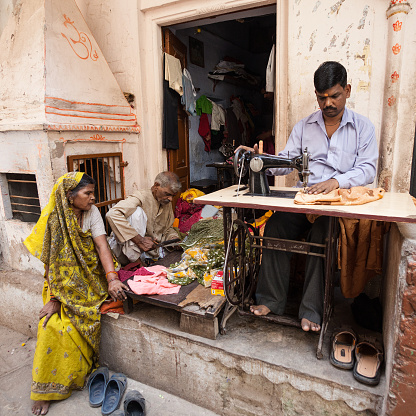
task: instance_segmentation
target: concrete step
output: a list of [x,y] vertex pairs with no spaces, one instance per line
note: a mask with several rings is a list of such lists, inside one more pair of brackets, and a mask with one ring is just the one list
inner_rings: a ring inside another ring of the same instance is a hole
[[[227,323],[227,334],[211,340],[181,332],[179,328],[180,315],[174,311],[142,303],[135,306],[134,313],[116,318],[106,315],[102,320],[101,363],[116,371],[121,371],[132,379],[221,415],[319,415],[323,414],[355,415],[380,414],[387,391],[384,377],[377,387],[368,387],[355,381],[351,372],[334,368],[329,362],[329,337],[325,340],[324,359],[318,361],[315,356],[318,337],[295,328],[278,325],[253,318],[241,317],[234,314]],[[34,283],[37,278],[20,272],[9,273],[0,275],[0,324],[10,326],[27,335],[35,336],[36,317],[41,305],[39,283]]]

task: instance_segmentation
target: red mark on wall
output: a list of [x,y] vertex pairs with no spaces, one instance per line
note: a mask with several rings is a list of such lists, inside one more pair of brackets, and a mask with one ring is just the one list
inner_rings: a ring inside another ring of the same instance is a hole
[[99,134],[96,134],[90,137],[90,138],[95,140],[99,140],[101,141],[105,140],[105,137]]
[[394,5],[408,2],[408,0],[391,0],[391,5]]
[[400,46],[397,42],[396,45],[395,44],[392,48],[393,53],[396,55],[399,53],[400,53],[401,48],[401,44]]
[[393,28],[395,32],[397,32],[401,30],[402,26],[402,21],[401,23],[398,19],[393,25]]
[[392,83],[394,83],[399,79],[399,75],[396,71],[391,75]]
[[78,57],[84,60],[90,58],[94,61],[98,60],[98,55],[96,50],[92,51],[92,43],[88,35],[83,32],[79,32],[74,25],[74,21],[72,21],[64,14],[65,21],[64,22],[64,26],[70,31],[75,31],[74,35],[79,39],[68,38],[68,36],[61,32],[61,34],[68,42],[72,49]]
[[388,98],[388,104],[389,106],[393,106],[396,102],[396,98],[394,96],[390,96],[392,97]]

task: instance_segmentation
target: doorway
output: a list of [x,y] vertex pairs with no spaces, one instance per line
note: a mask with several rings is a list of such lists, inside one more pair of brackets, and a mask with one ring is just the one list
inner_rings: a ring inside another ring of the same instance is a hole
[[[272,49],[275,42],[276,26],[276,5],[170,26],[163,28],[164,51],[177,56],[189,71],[196,94],[197,113],[192,114],[188,111],[181,114],[178,110],[178,126],[180,149],[167,152],[169,169],[178,173],[183,185],[208,180],[222,186],[232,185],[233,177],[232,170],[221,171],[211,165],[228,162],[232,159],[233,151],[240,144],[251,146],[263,139],[265,153],[274,153],[274,84],[266,81],[275,79],[275,74],[267,70],[270,58],[274,64],[276,59]],[[174,47],[168,52],[167,32],[170,39],[186,48],[184,60]],[[185,164],[188,169],[188,180],[183,177]],[[221,115],[218,122],[218,110]],[[203,104],[208,104],[208,110]],[[186,157],[190,158],[186,164]]]

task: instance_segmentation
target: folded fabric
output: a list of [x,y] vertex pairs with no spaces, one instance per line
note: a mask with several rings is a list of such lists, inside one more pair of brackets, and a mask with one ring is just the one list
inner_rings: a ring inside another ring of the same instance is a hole
[[128,284],[133,292],[139,295],[160,295],[175,294],[179,292],[181,286],[175,284],[169,283],[166,277],[161,277],[157,279],[153,278],[155,280],[149,280],[149,278],[136,276],[134,279],[148,279],[146,280],[137,280],[139,281],[132,280],[128,280]]
[[105,300],[102,304],[100,308],[100,313],[102,314],[106,314],[110,312],[114,313],[123,314],[124,314],[123,303],[121,300],[114,301],[110,300]]
[[381,199],[384,196],[385,190],[381,188],[372,189],[362,186],[358,186],[347,189],[337,189],[332,191],[327,194],[319,193],[321,194],[309,194],[299,191],[296,195],[294,200],[295,204],[324,205],[360,205]]
[[144,267],[140,267],[139,269],[132,271],[134,270],[119,270],[118,274],[119,276],[120,281],[123,282],[129,279],[133,276],[136,275],[153,275],[154,273],[150,271],[149,271]]

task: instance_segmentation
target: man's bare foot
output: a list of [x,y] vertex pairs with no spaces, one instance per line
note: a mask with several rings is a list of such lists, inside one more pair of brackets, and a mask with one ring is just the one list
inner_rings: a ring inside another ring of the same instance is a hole
[[258,316],[263,316],[268,315],[271,311],[267,306],[263,305],[254,305],[250,306],[250,311],[254,314]]
[[35,415],[46,415],[48,411],[50,405],[50,401],[34,401],[32,408],[32,413]]
[[301,326],[304,331],[307,332],[309,331],[316,332],[320,331],[321,328],[320,325],[310,321],[308,319],[304,318],[301,321]]

